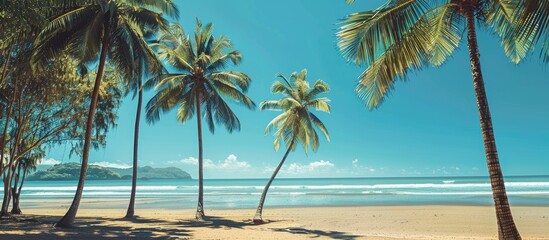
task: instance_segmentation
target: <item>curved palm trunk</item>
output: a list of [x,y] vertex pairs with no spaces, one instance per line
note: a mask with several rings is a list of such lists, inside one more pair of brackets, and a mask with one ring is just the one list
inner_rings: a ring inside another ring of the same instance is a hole
[[197,120],[198,137],[199,157],[198,161],[199,179],[199,183],[198,202],[196,214],[196,220],[200,221],[204,220],[205,215],[203,205],[203,156],[202,133],[201,113],[200,98],[200,91],[197,91],[195,100],[197,115],[196,114]]
[[134,213],[135,199],[137,179],[138,161],[138,152],[139,132],[140,118],[141,114],[142,104],[143,93],[141,87],[141,81],[139,85],[138,99],[138,103],[136,112],[136,116],[134,134],[134,138],[133,161],[133,167],[132,182],[132,186],[129,206],[125,218],[134,218]]
[[274,180],[279,171],[283,165],[293,146],[293,141],[292,141],[282,159],[264,188],[257,208],[256,213],[253,219],[254,224],[260,224],[264,223],[263,219],[262,218],[262,213],[263,207],[266,197],[268,191],[270,186]]
[[481,71],[480,58],[477,42],[475,26],[475,20],[473,10],[466,13],[468,32],[468,42],[474,88],[475,90],[480,117],[480,123],[484,142],[485,150],[492,190],[496,211],[499,239],[519,240],[521,237],[516,227],[511,213],[505,188],[504,181],[499,162],[493,130],[490,112]]
[[[74,222],[82,195],[84,187],[85,179],[88,166],[89,151],[90,149],[93,126],[93,122],[98,100],[100,87],[107,55],[108,45],[107,37],[103,36],[102,48],[100,58],[98,70],[95,82],[90,105],[87,122],[85,136],[85,140],[83,150],[83,154],[79,179],[75,195],[70,207],[67,212],[54,226],[63,228],[72,226]],[[104,33],[108,33],[106,29]]]

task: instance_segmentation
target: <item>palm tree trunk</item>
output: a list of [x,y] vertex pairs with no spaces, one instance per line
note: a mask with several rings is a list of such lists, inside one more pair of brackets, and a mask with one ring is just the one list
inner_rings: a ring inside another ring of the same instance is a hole
[[204,220],[205,215],[203,205],[203,156],[202,133],[201,113],[200,94],[200,90],[198,90],[196,96],[195,100],[196,110],[197,114],[196,115],[197,120],[198,138],[199,155],[198,159],[199,185],[198,200],[198,204],[196,214],[196,220],[200,221]]
[[142,103],[143,93],[141,87],[141,81],[139,85],[138,99],[138,103],[136,112],[136,116],[134,134],[134,138],[133,161],[133,167],[132,182],[132,186],[129,206],[125,218],[133,218],[134,216],[135,197],[136,193],[137,176],[138,164],[138,152],[139,132],[139,128],[141,115]]
[[295,140],[292,140],[292,141],[282,159],[264,188],[257,208],[256,213],[253,219],[254,224],[260,224],[264,223],[263,219],[262,218],[262,213],[263,207],[266,197],[268,191],[270,186],[274,180],[279,171],[283,165],[293,146]]
[[67,212],[55,225],[55,227],[65,228],[73,225],[76,216],[83,191],[88,164],[89,153],[93,128],[93,122],[98,100],[100,87],[105,65],[108,47],[109,44],[107,34],[109,30],[105,29],[105,33],[103,37],[102,47],[98,70],[92,94],[91,99],[86,128],[81,169],[76,192],[70,207]]
[[499,239],[512,240],[522,239],[515,225],[511,212],[506,193],[503,176],[500,166],[496,146],[489,107],[481,71],[480,58],[476,35],[475,24],[475,19],[473,11],[469,10],[466,14],[468,31],[468,43],[474,87],[476,95],[478,108],[480,117],[480,122],[483,138],[490,179],[492,188],[493,197],[495,205],[498,228]]

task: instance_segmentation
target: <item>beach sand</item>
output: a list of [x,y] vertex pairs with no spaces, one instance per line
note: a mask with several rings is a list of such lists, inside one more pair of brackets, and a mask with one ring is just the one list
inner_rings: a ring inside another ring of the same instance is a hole
[[[481,239],[497,239],[497,227],[493,207],[483,206],[396,206],[338,207],[272,208],[264,209],[264,218],[272,222],[261,225],[253,225],[250,220],[255,213],[255,209],[221,210],[205,210],[209,218],[204,222],[194,222],[194,210],[137,209],[136,213],[139,217],[133,220],[120,219],[125,213],[125,209],[80,209],[77,218],[77,227],[69,229],[56,229],[51,226],[64,214],[66,209],[56,208],[52,209],[36,208],[23,209],[26,214],[20,217],[19,222],[4,220],[0,221],[0,239],[99,239],[106,238],[137,239]],[[524,239],[549,239],[549,207],[512,207],[516,223]]]

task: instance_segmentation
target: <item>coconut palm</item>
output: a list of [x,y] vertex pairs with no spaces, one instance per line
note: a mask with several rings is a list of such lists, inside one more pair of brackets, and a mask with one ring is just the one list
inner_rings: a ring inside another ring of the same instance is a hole
[[[127,79],[126,84],[129,91],[134,93],[134,98],[137,93],[137,105],[134,129],[133,163],[132,172],[132,184],[129,204],[125,218],[133,218],[135,211],[135,199],[137,183],[138,164],[139,129],[141,116],[143,96],[143,78],[149,76],[159,74],[164,70],[163,66],[160,61],[151,49],[147,47],[148,48],[141,48],[134,52],[134,60],[133,73],[134,77]],[[154,34],[149,31],[146,35]]]
[[146,29],[158,29],[166,26],[167,22],[162,16],[162,12],[177,17],[177,10],[173,2],[166,0],[81,0],[79,5],[62,14],[54,19],[45,27],[36,40],[36,49],[33,62],[35,66],[42,67],[62,52],[68,52],[83,62],[95,63],[99,54],[97,75],[94,84],[86,128],[84,145],[82,151],[82,163],[79,181],[73,202],[65,215],[55,226],[60,227],[68,227],[73,224],[79,205],[83,190],[93,129],[93,121],[105,66],[108,57],[109,62],[116,66],[125,79],[131,78],[133,74],[134,59],[133,55],[137,49],[144,49],[149,48],[144,40],[143,33]]
[[146,107],[146,118],[149,123],[158,121],[161,113],[177,108],[177,115],[178,121],[184,123],[196,115],[198,134],[198,168],[199,182],[198,203],[196,215],[197,220],[204,220],[203,191],[203,155],[202,132],[202,118],[207,122],[210,131],[214,133],[215,124],[221,124],[230,132],[240,129],[240,121],[227,103],[229,99],[250,109],[254,109],[255,105],[251,99],[244,94],[248,89],[251,79],[245,74],[241,72],[224,70],[228,64],[238,65],[241,60],[241,53],[232,49],[232,43],[224,36],[214,38],[212,34],[213,25],[210,23],[203,27],[201,22],[197,20],[193,42],[178,24],[172,24],[170,30],[162,33],[154,47],[158,51],[159,57],[176,70],[178,73],[163,74],[148,81],[144,87],[154,86],[157,91],[155,95],[148,103]]
[[281,141],[285,144],[287,149],[283,157],[263,190],[253,222],[256,224],[264,223],[262,216],[263,206],[270,186],[283,165],[290,152],[296,149],[296,147],[300,142],[307,154],[309,145],[314,152],[319,148],[319,139],[316,129],[320,130],[329,142],[329,135],[325,126],[319,118],[309,110],[313,109],[329,113],[330,111],[329,99],[325,97],[319,97],[320,94],[328,92],[330,87],[324,82],[318,79],[311,88],[306,79],[307,72],[304,68],[300,73],[294,72],[291,76],[291,81],[281,74],[276,75],[283,80],[274,82],[272,89],[273,94],[281,93],[285,97],[279,100],[270,100],[260,103],[260,110],[268,110],[283,111],[270,122],[269,121],[264,134],[268,134],[272,129],[276,129],[274,145],[276,151],[278,151]]
[[[345,59],[362,66],[368,66],[361,75],[356,91],[370,109],[379,107],[385,97],[393,88],[395,81],[405,79],[408,71],[421,69],[430,64],[440,67],[461,43],[462,33],[466,32],[473,81],[479,114],[497,219],[499,239],[520,239],[520,235],[515,225],[508,202],[497,152],[490,113],[481,70],[480,57],[477,41],[476,30],[477,25],[484,25],[499,30],[507,49],[515,48],[507,53],[516,61],[526,54],[513,54],[517,52],[522,53],[531,47],[522,44],[526,42],[534,43],[533,36],[538,36],[547,30],[534,31],[522,31],[513,26],[518,19],[516,12],[528,2],[539,2],[520,0],[443,0],[437,1],[415,0],[392,0],[377,9],[351,14],[344,19],[338,35],[338,46]],[[539,22],[535,20],[529,25],[522,25],[528,29],[537,28]],[[544,0],[545,5],[540,6],[546,9],[548,1]],[[545,24],[543,28],[547,29],[547,20],[543,20]],[[535,16],[542,17],[543,13]],[[535,33],[527,36],[528,32]]]

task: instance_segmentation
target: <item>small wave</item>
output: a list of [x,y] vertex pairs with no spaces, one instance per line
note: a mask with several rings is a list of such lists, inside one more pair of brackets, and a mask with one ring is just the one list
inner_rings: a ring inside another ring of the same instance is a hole
[[[83,188],[86,191],[123,191],[127,190],[127,191],[131,190],[131,186],[87,186]],[[61,187],[23,187],[23,191],[76,191],[76,186],[63,186]],[[137,190],[145,191],[154,190],[173,190],[177,189],[177,186],[137,186]]]
[[[454,180],[446,180],[441,183],[430,183],[408,184],[383,184],[361,185],[293,185],[271,186],[270,189],[277,190],[313,190],[317,191],[326,190],[372,190],[395,189],[482,189],[490,190],[490,183],[454,183]],[[547,190],[549,187],[549,182],[505,182],[506,187],[514,188],[514,190],[523,190],[523,188],[539,188],[535,190]],[[195,190],[199,187],[195,185],[193,186],[137,186],[137,191],[160,191]],[[76,186],[37,187],[31,185],[30,187],[23,187],[23,191],[41,191],[46,192],[60,191],[75,192]],[[264,186],[204,186],[205,190],[215,190],[219,191],[226,190],[263,190]],[[84,191],[130,191],[132,186],[85,186]]]

